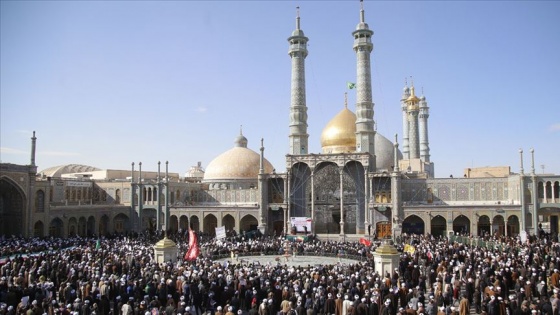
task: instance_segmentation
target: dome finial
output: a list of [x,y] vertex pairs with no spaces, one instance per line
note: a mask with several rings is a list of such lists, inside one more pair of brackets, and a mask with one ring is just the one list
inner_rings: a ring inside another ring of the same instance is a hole
[[408,87],[408,82],[406,76],[405,79],[405,87]]
[[243,135],[242,125],[240,125],[240,135]]
[[244,136],[243,135],[242,129],[242,125],[240,125],[240,132],[239,136],[236,137],[234,143],[236,147],[242,147],[246,148],[247,146],[248,141],[246,137]]
[[347,106],[348,102],[347,94],[349,93],[345,92],[344,94],[345,96],[345,100],[344,104],[345,108],[349,107]]

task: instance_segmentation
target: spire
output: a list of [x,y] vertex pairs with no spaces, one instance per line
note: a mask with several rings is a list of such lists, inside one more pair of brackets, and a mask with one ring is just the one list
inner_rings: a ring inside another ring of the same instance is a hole
[[360,0],[360,8],[361,6],[360,13],[360,21],[361,23],[365,23],[365,13],[364,9],[363,0]]
[[31,166],[35,166],[35,162],[36,148],[36,139],[37,139],[35,135],[35,131],[33,131],[33,135],[31,139],[32,140],[31,153],[31,158],[30,162]]
[[345,99],[344,104],[345,108],[348,108],[348,93],[346,92],[344,93]]
[[300,8],[298,5],[296,8],[297,15],[296,18],[296,30],[300,30]]
[[261,138],[260,156],[260,163],[259,174],[263,174],[264,172],[264,138]]

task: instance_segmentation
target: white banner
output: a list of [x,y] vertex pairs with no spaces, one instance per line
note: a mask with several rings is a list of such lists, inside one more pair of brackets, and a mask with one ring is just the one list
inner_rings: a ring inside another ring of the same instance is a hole
[[312,219],[307,217],[292,217],[291,216],[290,221],[292,227],[296,227],[296,231],[299,232],[306,232],[311,233],[311,227]]
[[225,226],[221,226],[223,227],[216,227],[215,229],[216,235],[216,239],[222,239],[226,238],[226,233]]

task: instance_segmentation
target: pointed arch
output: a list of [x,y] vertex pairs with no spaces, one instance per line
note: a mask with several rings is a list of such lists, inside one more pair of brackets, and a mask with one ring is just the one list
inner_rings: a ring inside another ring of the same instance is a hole
[[208,214],[204,217],[203,222],[203,232],[206,233],[207,233],[212,236],[215,235],[215,229],[217,226],[217,217],[212,214]]
[[423,235],[425,232],[425,225],[423,219],[416,215],[411,215],[404,220],[402,225],[403,227],[402,233],[413,234],[418,234]]
[[19,235],[24,233],[23,225],[26,201],[27,200],[26,195],[20,186],[10,178],[6,177],[0,177],[0,219],[0,235]]
[[461,214],[453,220],[453,231],[455,234],[468,235],[470,234],[470,219],[464,215]]
[[105,235],[109,233],[109,217],[105,214],[100,218],[99,223],[99,234],[101,235]]
[[440,215],[437,215],[431,219],[431,233],[434,237],[438,237],[445,236],[446,230],[447,230],[447,226],[446,221],[444,217]]
[[63,237],[64,224],[62,220],[60,218],[56,217],[57,218],[52,219],[49,225],[49,236],[54,237]]
[[176,215],[171,215],[169,218],[169,225],[168,230],[174,233],[178,231],[179,225],[178,219]]
[[113,222],[113,231],[116,233],[124,233],[129,230],[130,230],[130,222],[129,218],[126,214],[122,213],[119,213],[114,217]]
[[34,236],[37,237],[43,237],[44,235],[44,226],[43,222],[39,220],[34,225]]
[[234,231],[235,229],[235,220],[233,216],[229,214],[226,214],[222,219],[222,226],[224,226],[226,231]]
[[240,230],[247,232],[247,231],[256,230],[258,226],[258,220],[252,215],[248,214],[248,215],[243,216],[240,221]]
[[520,229],[519,219],[516,215],[512,215],[508,217],[507,222],[507,236],[513,237],[517,237],[515,236],[519,235]]
[[492,235],[498,236],[502,236],[505,235],[505,222],[504,217],[500,215],[497,215],[493,218],[492,223]]
[[80,217],[78,220],[78,235],[83,237],[87,236],[87,222],[85,217]]
[[179,227],[183,232],[188,230],[189,226],[189,220],[187,216],[185,215],[181,215],[179,219]]
[[198,216],[194,215],[190,217],[190,227],[195,231],[200,231],[200,222]]
[[487,215],[483,215],[479,217],[477,224],[477,235],[480,236],[490,235],[491,232],[490,219]]

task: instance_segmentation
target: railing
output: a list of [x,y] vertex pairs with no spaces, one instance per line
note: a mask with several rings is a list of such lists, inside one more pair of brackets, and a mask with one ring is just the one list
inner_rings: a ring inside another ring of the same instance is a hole
[[[354,260],[362,262],[368,260],[367,256],[348,254],[340,254],[328,252],[304,252],[302,253],[296,253],[296,256],[304,256],[323,257],[327,257],[340,258]],[[241,252],[236,254],[236,257],[263,256],[281,256],[285,254],[277,252],[271,254],[269,250],[268,255],[263,252]],[[209,255],[212,260],[216,260],[228,258],[231,258],[231,253],[222,253],[224,254]]]

